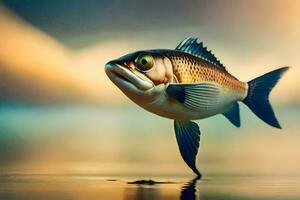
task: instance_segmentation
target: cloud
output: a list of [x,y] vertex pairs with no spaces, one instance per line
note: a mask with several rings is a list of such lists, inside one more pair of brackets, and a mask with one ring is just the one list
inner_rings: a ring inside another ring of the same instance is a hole
[[[154,24],[152,30],[147,29],[137,32],[133,30],[123,30],[115,37],[115,33],[110,37],[96,41],[91,45],[78,49],[70,49],[52,37],[29,24],[14,15],[5,8],[1,6],[0,11],[0,61],[0,101],[10,102],[41,103],[51,104],[62,103],[83,103],[108,105],[129,104],[130,102],[110,81],[105,74],[103,68],[105,63],[109,60],[138,49],[157,48],[161,47],[172,48],[184,37],[191,34],[200,33],[200,37],[225,65],[231,73],[241,80],[246,81],[283,65],[290,65],[293,67],[283,78],[272,94],[272,102],[287,104],[298,104],[300,100],[300,94],[293,92],[298,90],[297,86],[300,82],[298,78],[300,72],[298,56],[296,52],[300,52],[299,45],[292,45],[295,38],[291,36],[289,32],[279,33],[277,29],[276,34],[269,37],[256,35],[244,41],[245,32],[240,32],[241,36],[237,37],[238,33],[234,33],[234,39],[228,35],[230,31],[226,31],[223,38],[216,37],[217,33],[209,34],[209,29],[214,30],[208,23],[204,23],[204,27],[208,30],[203,31],[203,27],[194,25],[175,28],[158,29]],[[288,23],[282,19],[278,25],[298,31],[293,25],[294,21]],[[97,39],[98,32],[94,33],[90,30],[86,35]],[[261,24],[255,25],[252,19],[251,28],[259,28]],[[262,30],[269,35],[271,29]],[[235,21],[232,25],[237,26],[240,21]],[[225,10],[221,15],[229,15]],[[272,27],[273,20],[267,23]],[[260,11],[259,18],[264,15]],[[254,13],[248,13],[249,17]],[[295,16],[293,11],[291,17]],[[285,19],[289,17],[285,15]],[[229,17],[224,21],[228,21]]]
[[[15,16],[2,7],[0,17],[0,24],[1,28],[0,33],[0,98],[3,101],[29,102],[36,103],[82,102],[97,103],[101,102],[103,91],[108,90],[107,88],[101,88],[101,83],[105,82],[100,78],[104,78],[103,67],[99,65],[92,66],[93,70],[91,72],[91,64],[98,64],[92,61],[87,64],[82,58],[84,55],[77,57],[74,56],[73,52],[46,34],[36,29]],[[83,61],[87,66],[82,66]]]

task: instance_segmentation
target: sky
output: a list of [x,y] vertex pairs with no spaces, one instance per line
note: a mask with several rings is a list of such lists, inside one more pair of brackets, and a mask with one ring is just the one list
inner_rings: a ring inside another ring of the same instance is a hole
[[294,93],[299,83],[299,56],[300,48],[298,12],[300,5],[299,1],[242,1],[189,1],[185,2],[179,1],[129,1],[125,4],[120,1],[71,1],[56,1],[12,0],[2,1],[0,21],[2,29],[0,31],[1,39],[0,70],[2,70],[2,79],[0,99],[5,102],[54,104],[59,103],[118,104],[131,104],[109,80],[104,73],[103,67],[106,62],[127,53],[141,49],[158,48],[174,48],[183,39],[188,36],[195,36],[205,43],[226,66],[228,71],[244,82],[257,76],[282,66],[291,66],[291,70],[286,75],[271,95],[276,104],[298,104],[300,100],[300,94]]

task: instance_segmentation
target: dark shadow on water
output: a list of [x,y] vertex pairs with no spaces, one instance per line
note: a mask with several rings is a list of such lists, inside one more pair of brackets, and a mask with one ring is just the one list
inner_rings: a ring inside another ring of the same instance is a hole
[[177,182],[165,181],[155,181],[150,179],[148,180],[139,180],[128,182],[126,183],[129,184],[144,185],[151,185],[166,184],[174,184]]
[[[128,187],[125,191],[124,200],[155,200],[166,199],[161,196],[161,195],[159,191],[161,189],[157,186],[160,184],[176,184],[176,182],[159,182],[151,180],[136,180],[138,181],[128,182],[128,184],[132,184],[139,185],[136,187]],[[194,179],[186,183],[181,187],[181,191],[178,195],[178,199],[181,200],[195,200],[197,195],[196,194],[196,186],[198,179]]]

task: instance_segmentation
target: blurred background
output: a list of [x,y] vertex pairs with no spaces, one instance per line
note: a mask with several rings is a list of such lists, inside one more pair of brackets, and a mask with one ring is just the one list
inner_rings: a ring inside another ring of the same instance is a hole
[[299,89],[300,83],[300,21],[300,0],[263,0],[191,1],[169,0],[164,1],[114,0],[90,1],[76,0],[53,1],[39,0],[1,0],[0,5],[0,173],[43,174],[69,173],[78,174],[163,176],[168,175],[192,175],[181,159],[173,132],[173,122],[143,110],[128,99],[107,78],[104,71],[104,65],[107,61],[132,51],[153,48],[175,48],[180,41],[189,36],[195,36],[211,49],[232,74],[241,80],[248,81],[264,73],[283,66],[292,66],[271,94],[272,104],[283,129],[277,130],[265,124],[241,103],[241,128],[235,128],[221,115],[199,121],[202,132],[202,140],[197,162],[204,174],[245,174],[300,175],[300,138],[299,131],[300,97]]

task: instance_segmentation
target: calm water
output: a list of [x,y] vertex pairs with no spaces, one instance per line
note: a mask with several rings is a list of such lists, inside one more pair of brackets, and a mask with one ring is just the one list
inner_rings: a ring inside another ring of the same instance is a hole
[[163,199],[170,200],[181,199],[185,200],[190,199],[202,199],[217,200],[237,199],[241,200],[264,199],[283,199],[287,200],[292,199],[300,199],[300,177],[274,176],[243,176],[214,176],[206,177],[200,181],[189,181],[184,177],[175,178],[169,177],[155,177],[151,179],[162,182],[161,183],[152,185],[134,184],[127,184],[131,181],[138,180],[139,177],[112,177],[68,175],[2,175],[0,186],[0,199],[4,199],[8,200],[13,199],[23,200],[36,199],[42,199],[47,200],[53,199],[57,200],[78,199],[91,199],[138,200],[144,200]]

